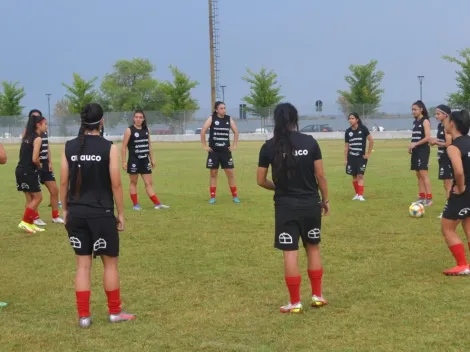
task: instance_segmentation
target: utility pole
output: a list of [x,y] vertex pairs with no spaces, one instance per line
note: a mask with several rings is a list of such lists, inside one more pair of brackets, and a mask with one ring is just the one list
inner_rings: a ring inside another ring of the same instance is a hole
[[50,106],[50,98],[52,94],[51,93],[47,93],[46,95],[48,100],[48,126],[49,124],[48,132],[48,136],[50,136],[51,127],[50,126],[51,111]]
[[225,104],[225,91],[226,85],[222,85],[220,86],[222,90],[222,100]]
[[214,32],[213,21],[212,0],[208,0],[209,12],[209,27],[210,49],[210,61],[211,83],[211,110],[214,107],[216,99],[215,75],[215,71],[214,48]]
[[418,78],[420,85],[420,98],[421,102],[423,100],[422,89],[422,84],[424,77],[425,76],[418,76]]

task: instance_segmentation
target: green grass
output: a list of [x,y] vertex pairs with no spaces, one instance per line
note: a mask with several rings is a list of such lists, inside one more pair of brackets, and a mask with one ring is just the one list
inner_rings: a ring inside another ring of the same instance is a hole
[[[273,216],[272,193],[257,187],[255,179],[260,142],[242,143],[234,154],[241,205],[233,205],[224,174],[220,173],[217,206],[208,205],[208,173],[205,167],[206,153],[195,143],[155,143],[157,166],[154,176],[155,188],[161,200],[173,207],[167,211],[154,211],[140,184],[140,202],[145,210],[133,213],[127,194],[127,176],[122,174],[125,185],[127,231],[122,234],[120,267],[123,301],[127,310],[138,315],[136,322],[113,325],[106,322],[106,302],[101,283],[102,265],[96,260],[93,272],[92,311],[95,322],[89,330],[80,330],[77,326],[73,280],[75,260],[64,229],[57,225],[47,225],[48,232],[28,236],[16,229],[25,205],[23,195],[16,192],[14,174],[19,146],[6,146],[10,162],[0,168],[2,186],[0,249],[0,301],[9,301],[9,306],[0,310],[0,351],[278,351],[469,351],[468,325],[470,315],[470,278],[442,276],[442,270],[453,266],[454,262],[440,234],[439,214],[444,202],[442,186],[437,180],[437,165],[434,149],[430,170],[436,202],[421,220],[408,217],[408,206],[417,193],[415,176],[410,172],[406,141],[377,141],[366,175],[365,203],[353,202],[352,180],[344,174],[343,143],[334,141],[320,141],[329,185],[332,213],[323,223],[324,294],[331,304],[320,310],[307,309],[304,315],[281,315],[277,309],[289,300],[283,279],[282,254],[273,248]],[[50,222],[50,210],[46,191],[45,200],[39,209],[43,219]],[[307,275],[303,275],[302,298],[308,304],[310,290]],[[60,146],[52,146],[54,161],[59,161]],[[300,265],[305,268],[306,262],[303,254]]]

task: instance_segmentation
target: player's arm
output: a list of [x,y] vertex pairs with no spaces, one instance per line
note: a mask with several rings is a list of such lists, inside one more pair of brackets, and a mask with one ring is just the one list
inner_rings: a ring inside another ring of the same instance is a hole
[[366,158],[367,160],[370,156],[372,152],[373,148],[374,142],[373,138],[371,134],[370,133],[367,137],[368,144],[367,155],[366,153]]
[[347,163],[347,157],[349,149],[349,140],[347,134],[347,132],[345,132],[345,138],[344,155],[344,161],[346,165]]
[[210,151],[212,150],[208,147],[207,146],[206,137],[206,133],[207,131],[210,127],[212,123],[212,116],[209,116],[209,117],[205,122],[201,130],[201,135],[200,133],[201,142],[203,147],[206,151]]
[[[130,128],[127,128],[124,134],[124,135],[121,148],[121,158],[122,164],[124,169],[127,169],[127,159],[126,161],[127,148],[129,141],[131,133],[131,132]],[[149,137],[149,148],[150,146],[150,135]]]
[[41,168],[42,166],[40,162],[40,151],[42,143],[42,139],[39,137],[38,137],[34,140],[33,145],[33,151],[32,160],[33,164],[35,164],[37,168]]
[[437,144],[439,146],[448,148],[452,143],[452,137],[451,135],[446,133],[445,136],[445,142],[437,141],[436,139],[435,144]]
[[[62,204],[62,208],[65,213],[67,212],[67,202],[69,187],[69,168],[68,161],[65,154],[65,146],[62,154],[60,168],[60,195]],[[64,220],[67,221],[65,214],[64,216]]]
[[7,160],[7,155],[5,150],[2,144],[0,144],[0,164],[6,164]]
[[123,217],[123,191],[121,177],[121,172],[119,166],[119,153],[117,148],[115,145],[111,145],[110,153],[110,157],[109,170],[113,195],[117,210],[118,217]]
[[268,190],[275,190],[275,186],[273,182],[272,181],[267,179],[268,171],[270,163],[270,159],[268,155],[267,154],[267,149],[266,144],[263,144],[262,148],[260,149],[258,166],[257,173],[257,183],[259,186]]
[[316,140],[314,140],[314,144],[311,151],[312,157],[314,164],[314,175],[317,181],[318,186],[321,194],[322,200],[323,215],[325,216],[329,215],[330,209],[328,187],[323,165],[321,149]]
[[234,137],[233,148],[237,148],[236,147],[238,143],[239,136],[239,132],[235,122],[231,117],[230,119],[230,125],[231,129],[233,132],[234,133]]
[[415,142],[415,147],[418,146],[426,144],[431,140],[431,129],[429,120],[425,119],[424,118],[423,124],[424,130],[424,134],[425,134],[424,138],[416,143]]
[[465,191],[465,177],[463,167],[460,150],[452,145],[447,148],[447,154],[452,164],[453,173],[456,186],[459,195]]
[[149,129],[148,132],[149,133],[148,137],[149,153],[152,166],[153,167],[155,166],[154,157],[152,146],[150,131]]

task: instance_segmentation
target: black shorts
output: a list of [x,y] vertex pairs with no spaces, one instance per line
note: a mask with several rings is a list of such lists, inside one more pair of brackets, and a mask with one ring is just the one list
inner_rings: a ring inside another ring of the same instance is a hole
[[308,243],[315,245],[320,243],[321,239],[321,208],[319,203],[318,206],[313,207],[310,209],[292,209],[280,206],[275,207],[275,239],[274,247],[285,251],[298,250],[299,247],[298,242],[301,237],[304,247]]
[[40,183],[39,176],[37,171],[24,170],[20,169],[16,169],[15,172],[17,186],[17,190],[21,192],[30,193],[36,193],[41,192],[41,188]]
[[208,155],[206,164],[206,168],[211,169],[219,169],[220,166],[223,169],[232,169],[234,168],[234,164],[232,156],[232,154],[229,150],[226,150],[222,151],[217,151],[209,152]]
[[439,172],[438,179],[440,180],[453,179],[453,171],[450,159],[446,158],[442,158],[438,160],[439,168]]
[[46,182],[56,181],[55,177],[53,172],[51,172],[44,170],[38,170],[38,174],[39,178],[41,184],[44,184]]
[[103,255],[113,257],[119,257],[119,234],[117,228],[116,218],[114,216],[90,218],[76,217],[68,213],[65,227],[68,233],[69,241],[76,255],[83,256],[92,255],[99,256]]
[[349,157],[347,160],[346,170],[346,174],[354,176],[360,175],[364,175],[367,165],[367,161],[369,160],[362,158],[364,157]]
[[442,218],[452,220],[462,220],[470,216],[470,191],[466,191],[463,195],[455,195],[452,191],[447,202],[443,211]]
[[139,174],[150,174],[152,173],[152,169],[151,164],[149,157],[146,157],[141,159],[135,158],[129,158],[127,164],[127,173],[132,175]]
[[421,148],[416,148],[412,150],[411,159],[411,170],[416,171],[424,170],[428,170],[429,159],[430,155],[430,149],[428,145],[427,147]]

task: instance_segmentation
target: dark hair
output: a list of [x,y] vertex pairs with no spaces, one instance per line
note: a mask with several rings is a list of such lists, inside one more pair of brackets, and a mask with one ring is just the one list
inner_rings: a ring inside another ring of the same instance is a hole
[[348,120],[350,116],[352,116],[356,118],[357,121],[358,119],[358,125],[361,126],[363,125],[359,115],[357,114],[359,113],[353,112],[348,115]]
[[82,181],[82,172],[80,163],[82,154],[85,144],[85,131],[100,130],[100,123],[103,117],[104,113],[102,108],[99,104],[95,103],[91,103],[86,105],[82,110],[80,115],[81,117],[81,125],[79,131],[78,136],[80,143],[78,153],[77,152],[78,167],[76,183],[76,193],[75,195],[77,199],[79,198]]
[[216,101],[214,105],[214,110],[212,115],[214,118],[217,117],[217,110],[220,105],[225,105],[225,103],[221,101]]
[[135,110],[133,117],[134,116],[137,114],[142,114],[144,119],[142,123],[142,129],[149,131],[148,130],[148,125],[147,127],[146,117],[143,111],[141,110]]
[[436,107],[436,110],[439,110],[443,112],[449,116],[450,116],[451,112],[452,112],[449,106],[442,104],[441,104]]
[[425,105],[421,100],[417,100],[413,105],[415,105],[422,109],[422,114],[424,119],[429,119],[429,115],[427,109]]
[[34,109],[30,110],[30,111],[28,115],[28,117],[30,117],[35,113],[39,114],[39,116],[43,116],[41,111],[37,109]]
[[457,130],[463,135],[467,135],[470,129],[470,115],[468,111],[464,109],[463,110],[457,111],[453,111],[449,116],[449,122],[453,121]]
[[42,115],[40,116],[33,115],[31,111],[29,115],[29,116],[23,136],[22,141],[23,142],[33,143],[32,142],[34,133],[36,132],[37,124],[42,122],[45,118]]
[[294,147],[291,138],[291,134],[294,129],[298,131],[298,111],[291,103],[282,103],[277,105],[274,111],[274,157],[272,166],[273,178],[273,182],[282,189],[286,189],[288,184],[288,180],[292,178],[298,162],[294,156]]

